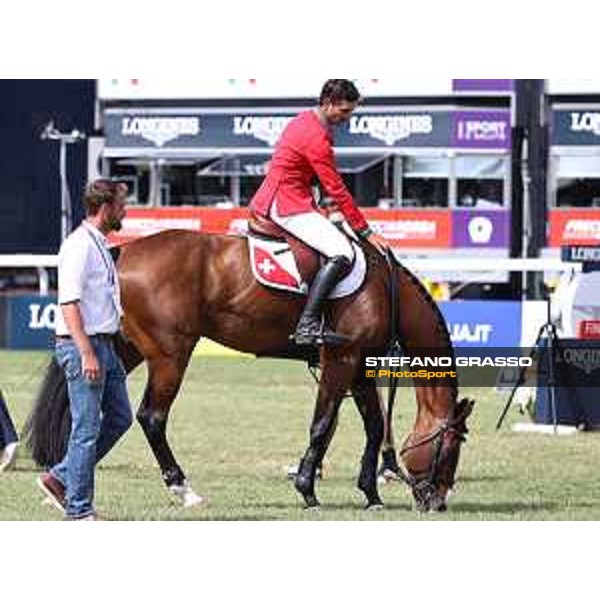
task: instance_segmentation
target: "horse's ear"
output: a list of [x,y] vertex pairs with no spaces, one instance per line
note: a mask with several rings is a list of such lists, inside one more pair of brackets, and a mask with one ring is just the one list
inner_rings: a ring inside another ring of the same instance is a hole
[[457,406],[456,414],[464,419],[468,418],[472,412],[475,404],[474,400],[467,398],[463,398]]

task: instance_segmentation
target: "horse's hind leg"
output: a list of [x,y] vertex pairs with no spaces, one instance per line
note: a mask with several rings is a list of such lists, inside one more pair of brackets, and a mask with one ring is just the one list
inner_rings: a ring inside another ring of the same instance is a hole
[[367,440],[361,463],[361,469],[358,481],[358,487],[365,495],[367,499],[367,509],[383,507],[383,503],[379,495],[377,487],[377,470],[378,458],[384,435],[384,420],[376,387],[373,381],[362,379],[351,387],[355,403],[362,417]]
[[167,440],[166,433],[169,412],[172,404],[179,390],[185,369],[190,356],[182,363],[166,357],[148,361],[148,371],[149,375],[145,393],[137,414],[137,419],[141,426],[152,450],[159,464],[164,482],[171,493],[180,499],[186,507],[202,503],[203,499],[194,492],[187,480],[183,471],[177,462]]

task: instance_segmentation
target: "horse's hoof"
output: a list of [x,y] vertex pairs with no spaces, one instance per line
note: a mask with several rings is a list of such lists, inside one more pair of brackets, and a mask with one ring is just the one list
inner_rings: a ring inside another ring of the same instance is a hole
[[186,481],[181,486],[173,485],[169,487],[169,491],[182,502],[184,508],[196,507],[202,505],[206,505],[207,501],[205,497],[198,495]]
[[319,510],[321,505],[316,496],[312,495],[307,495],[309,496],[304,496],[305,506],[305,510],[312,511],[314,511]]
[[378,512],[383,510],[384,508],[383,502],[380,501],[379,503],[369,503],[365,508],[366,511],[373,512]]
[[447,504],[443,498],[435,497],[429,502],[429,512],[435,513],[439,513],[446,512],[448,508]]

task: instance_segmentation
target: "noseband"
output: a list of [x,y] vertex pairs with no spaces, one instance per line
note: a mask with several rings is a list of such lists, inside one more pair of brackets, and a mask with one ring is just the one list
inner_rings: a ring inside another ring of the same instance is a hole
[[[457,426],[464,420],[464,416],[462,415],[451,420],[444,420],[436,430],[413,444],[404,448],[400,451],[399,456],[402,457],[407,453],[429,443],[433,444],[432,460],[426,476],[418,478],[413,475],[405,468],[401,468],[399,474],[400,478],[411,488],[418,502],[425,504],[429,502],[436,492],[435,482],[438,475],[438,471],[441,461],[444,440],[447,434],[452,433],[457,436],[459,443],[466,441],[465,434]],[[450,488],[454,482],[449,482]]]

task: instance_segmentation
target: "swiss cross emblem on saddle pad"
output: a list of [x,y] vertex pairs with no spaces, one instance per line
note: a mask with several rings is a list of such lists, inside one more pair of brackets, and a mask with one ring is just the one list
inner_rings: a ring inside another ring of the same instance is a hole
[[[250,234],[248,238],[251,265],[253,273],[257,281],[266,287],[293,292],[297,294],[306,295],[314,278],[322,263],[319,253],[298,242],[299,247],[292,247],[286,240],[272,240]],[[330,295],[330,299],[341,298],[353,294],[363,283],[366,273],[366,261],[362,249],[354,243],[355,260],[351,271],[334,289]]]

